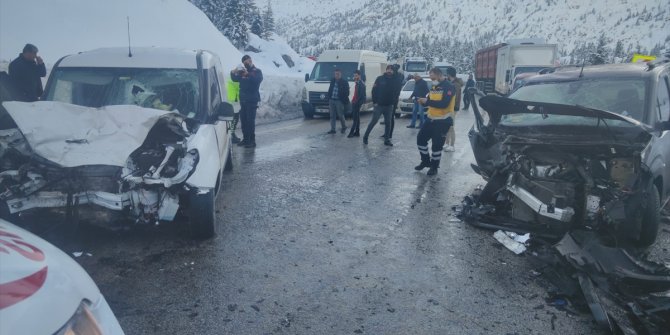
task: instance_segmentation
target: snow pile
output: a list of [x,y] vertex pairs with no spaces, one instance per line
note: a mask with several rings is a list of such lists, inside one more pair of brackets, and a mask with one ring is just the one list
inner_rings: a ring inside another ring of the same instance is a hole
[[[49,69],[57,60],[66,55],[104,47],[128,46],[127,17],[130,17],[131,46],[151,46],[209,50],[218,54],[222,62],[224,75],[228,76],[230,70],[240,64],[243,53],[236,49],[226,37],[217,30],[204,13],[186,0],[144,0],[140,1],[126,0],[91,0],[83,1],[61,0],[0,0],[0,71],[5,70],[8,62],[17,57],[26,43],[36,44]],[[262,100],[258,116],[263,119],[286,118],[290,115],[298,116],[300,97],[305,72],[311,72],[312,61],[298,55],[282,38],[275,36],[275,40],[268,42],[252,35],[253,46],[261,53],[248,52],[263,71],[265,79],[261,87]],[[283,60],[282,55],[288,55],[295,64],[291,69]],[[24,23],[28,17],[30,24]],[[280,63],[278,68],[273,62]]]

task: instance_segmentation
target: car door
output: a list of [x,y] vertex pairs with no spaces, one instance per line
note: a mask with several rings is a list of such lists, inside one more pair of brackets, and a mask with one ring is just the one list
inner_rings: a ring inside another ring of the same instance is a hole
[[[659,122],[666,122],[670,121],[670,79],[668,75],[668,71],[665,71],[659,78],[656,90],[656,95],[653,100],[653,106],[652,110],[654,114],[654,118]],[[654,146],[657,148],[653,150],[654,154],[659,156],[658,160],[661,160],[662,172],[663,180],[664,182],[662,194],[662,201],[666,199],[670,194],[670,131],[665,130],[658,132],[658,137]]]
[[[220,169],[223,169],[227,155],[227,151],[229,150],[228,131],[227,122],[219,120],[217,116],[212,119],[217,140],[217,144],[219,152],[219,157]],[[217,68],[213,67],[208,70],[211,109],[214,113],[218,109],[223,100],[223,91],[220,84],[222,81],[222,74],[217,72]]]

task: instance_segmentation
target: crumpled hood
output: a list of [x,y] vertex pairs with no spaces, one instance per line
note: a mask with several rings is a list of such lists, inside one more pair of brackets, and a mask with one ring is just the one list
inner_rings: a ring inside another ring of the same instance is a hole
[[618,120],[627,122],[647,132],[651,131],[652,129],[636,120],[616,113],[580,106],[525,101],[490,95],[479,99],[480,106],[487,111],[493,123],[497,123],[503,115],[527,113],[531,113],[551,115],[560,115],[583,116],[613,120]]
[[152,127],[162,118],[171,118],[180,125],[183,120],[181,114],[129,105],[106,106],[101,108],[92,108],[52,101],[45,101],[30,103],[10,101],[2,104],[13,119],[24,136],[34,153],[63,167],[73,167],[87,165],[108,165],[124,167],[131,153],[142,145]]

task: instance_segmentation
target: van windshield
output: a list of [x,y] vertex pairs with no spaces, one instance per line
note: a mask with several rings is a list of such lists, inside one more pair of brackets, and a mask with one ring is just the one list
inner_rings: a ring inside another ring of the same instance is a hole
[[407,62],[405,71],[410,72],[426,72],[427,64],[424,62]]
[[199,77],[197,69],[154,69],[132,68],[59,68],[54,71],[51,84],[46,95],[46,100],[64,102],[89,107],[97,108],[108,105],[134,105],[145,107],[178,112],[190,118],[196,117],[199,100]]
[[314,67],[312,72],[310,76],[310,80],[315,81],[330,81],[334,76],[334,70],[339,68],[342,73],[342,78],[348,81],[353,81],[353,77],[354,71],[358,69],[358,63],[354,62],[317,62]]

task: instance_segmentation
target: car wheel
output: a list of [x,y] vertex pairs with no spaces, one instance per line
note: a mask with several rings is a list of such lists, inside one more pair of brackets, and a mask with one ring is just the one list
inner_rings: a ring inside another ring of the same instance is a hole
[[646,199],[647,206],[643,210],[639,238],[637,242],[640,246],[648,246],[654,243],[657,237],[659,228],[660,218],[660,197],[657,188],[653,184],[648,187]]
[[227,156],[226,163],[224,169],[224,171],[231,171],[233,170],[232,153],[232,145],[230,145],[229,148]]
[[200,194],[196,191],[191,197],[189,203],[189,221],[191,228],[192,236],[197,239],[206,239],[214,236],[215,210],[215,199],[214,190],[211,190],[206,193]]

